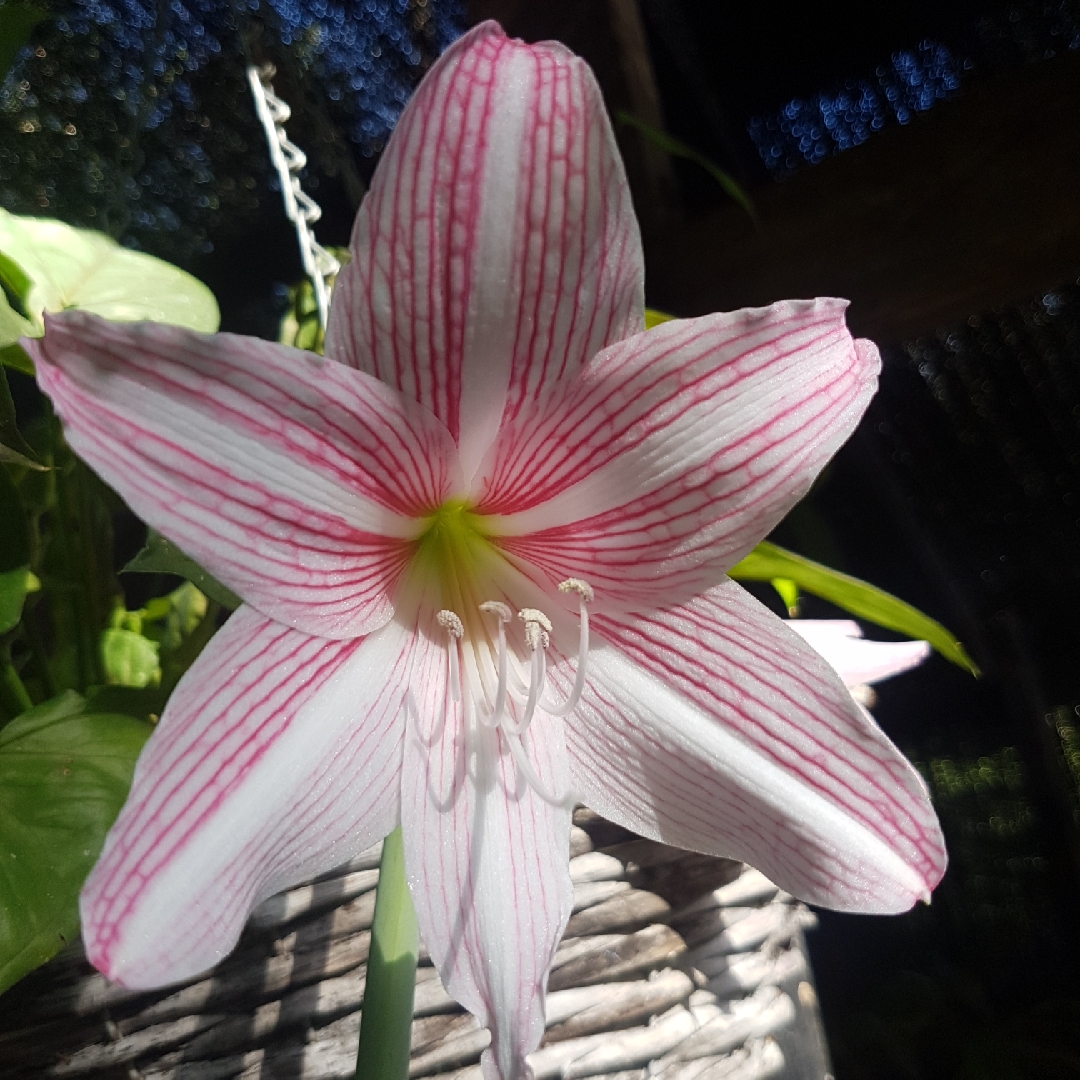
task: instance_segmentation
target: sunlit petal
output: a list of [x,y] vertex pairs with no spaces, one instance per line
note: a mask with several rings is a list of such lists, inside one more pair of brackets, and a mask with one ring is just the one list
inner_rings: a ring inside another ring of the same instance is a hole
[[674,845],[748,861],[799,898],[841,910],[887,912],[904,911],[934,888],[946,866],[942,837],[923,782],[913,768],[852,700],[831,669],[776,617],[730,581],[683,606],[656,613],[614,619],[598,615],[586,697],[565,730],[575,782],[589,806],[632,829]]
[[633,606],[664,604],[708,589],[783,517],[854,428],[876,386],[879,358],[871,343],[853,341],[844,322],[845,301],[821,299],[669,323],[605,350],[553,396],[503,430],[485,465],[475,502],[493,516],[490,525],[505,550],[543,569],[554,583],[569,576],[590,580],[603,602]]
[[864,639],[859,625],[852,620],[826,620],[794,619],[787,622],[788,626],[797,633],[836,670],[846,685],[850,687],[875,683],[919,665],[929,656],[931,649],[926,641],[910,641],[888,642]]
[[157,324],[113,324],[83,312],[48,317],[46,338],[27,344],[35,356],[39,382],[62,418],[69,443],[139,514],[263,613],[311,633],[350,638],[384,624],[393,612],[391,594],[410,553],[405,540],[417,534],[417,516],[439,504],[459,484],[455,450],[443,426],[422,408],[369,376],[308,353],[230,334],[209,336]]
[[183,678],[138,762],[132,792],[80,897],[83,933],[88,958],[110,978],[132,988],[163,986],[206,970],[232,950],[252,906],[274,892],[329,869],[374,843],[398,823],[403,723],[402,704],[418,640],[412,631],[393,621],[369,637],[346,642],[314,638],[241,607]]
[[643,328],[643,260],[628,188],[598,86],[586,64],[556,42],[532,45],[506,38],[495,23],[483,23],[450,47],[430,72],[400,118],[355,224],[351,260],[338,279],[327,337],[327,355],[370,372],[428,406],[444,422],[460,445],[466,478],[476,468],[504,413],[512,416],[602,348]]

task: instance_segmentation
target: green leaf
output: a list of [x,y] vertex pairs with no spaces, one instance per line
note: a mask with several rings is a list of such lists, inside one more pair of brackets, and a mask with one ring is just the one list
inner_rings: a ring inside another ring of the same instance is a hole
[[35,332],[30,307],[30,295],[33,285],[32,281],[22,268],[11,258],[0,251],[0,341],[15,341],[23,335]]
[[756,226],[759,222],[756,210],[749,196],[733,178],[708,158],[673,136],[624,111],[616,111],[616,118],[619,123],[634,127],[653,143],[670,154],[696,163],[712,176],[728,196],[741,206]]
[[138,632],[121,628],[109,628],[102,632],[101,645],[102,661],[107,684],[138,688],[144,688],[157,684],[160,680],[159,644],[148,639]]
[[779,595],[791,617],[796,617],[798,613],[799,595],[799,589],[797,583],[789,578],[778,577],[771,579],[770,583]]
[[28,4],[8,1],[0,4],[0,79],[4,78],[15,61],[18,51],[27,41],[34,25],[46,18],[47,12]]
[[[33,377],[35,373],[33,362],[24,349],[19,344],[11,344],[6,346],[0,346],[0,365],[11,368]],[[7,339],[3,331],[2,325],[0,325],[0,341]]]
[[152,728],[129,716],[86,713],[83,698],[70,691],[19,716],[0,731],[0,992],[50,958],[78,932],[77,898],[80,887],[101,850],[104,838],[126,797],[136,759]]
[[644,315],[645,329],[649,330],[668,321],[672,321],[675,317],[651,308],[646,308]]
[[0,572],[0,634],[5,633],[15,627],[20,621],[26,594],[40,590],[40,583],[27,565],[5,572]]
[[913,638],[927,641],[945,658],[977,676],[981,673],[959,641],[942,625],[903,601],[867,583],[819,564],[768,542],[762,542],[728,573],[730,577],[741,580],[772,581],[777,578],[789,579],[804,591],[825,599],[861,618]]
[[210,290],[195,278],[167,262],[124,248],[105,235],[91,230],[77,229],[53,219],[21,217],[0,210],[0,251],[7,262],[33,281],[25,307],[29,319],[21,319],[6,297],[0,307],[0,346],[8,346],[24,335],[39,336],[43,333],[42,311],[55,312],[78,308],[115,321],[159,321],[209,333],[217,329],[219,318],[217,304]]
[[162,535],[151,530],[148,534],[147,542],[143,549],[123,568],[122,572],[165,573],[179,576],[186,579],[207,596],[229,610],[234,610],[242,604],[240,599]]
[[0,365],[0,463],[9,463],[40,470],[47,468],[38,461],[32,449],[23,439],[17,428],[14,404],[4,368]]
[[19,493],[5,468],[0,467],[0,634],[6,633],[17,625],[21,617],[24,601],[27,594],[40,588],[40,582],[30,571],[30,526]]

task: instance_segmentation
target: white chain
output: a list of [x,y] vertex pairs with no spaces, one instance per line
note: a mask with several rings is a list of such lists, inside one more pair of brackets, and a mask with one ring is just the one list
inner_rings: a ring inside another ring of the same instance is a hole
[[265,131],[272,162],[279,176],[287,217],[295,224],[303,266],[313,283],[320,325],[326,329],[329,301],[329,279],[339,271],[340,263],[317,242],[310,227],[321,217],[321,208],[302,190],[298,174],[306,164],[306,156],[287,136],[284,125],[291,115],[290,107],[273,93],[268,73],[262,73],[253,65],[248,65],[247,73],[258,117]]

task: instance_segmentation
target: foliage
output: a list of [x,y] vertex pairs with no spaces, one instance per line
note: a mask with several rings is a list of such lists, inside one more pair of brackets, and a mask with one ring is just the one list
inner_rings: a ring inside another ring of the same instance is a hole
[[0,731],[0,925],[0,991],[56,953],[78,931],[77,894],[99,853],[106,833],[126,797],[135,760],[150,731],[150,725],[128,716],[86,712],[85,699],[69,691],[28,711]]
[[947,659],[975,675],[980,672],[957,639],[942,625],[903,601],[867,583],[819,564],[768,542],[763,542],[728,572],[735,579],[772,582],[787,602],[792,586],[827,600],[859,617],[913,638],[927,641]]
[[22,336],[39,337],[45,332],[41,314],[78,308],[115,321],[154,320],[206,332],[216,331],[219,321],[217,303],[209,289],[197,279],[166,262],[124,248],[100,232],[73,228],[57,220],[14,216],[0,209],[0,270],[7,286],[0,301],[0,348],[14,345]]
[[[77,894],[127,793],[135,759],[168,695],[217,627],[221,606],[187,582],[128,611],[114,572],[113,517],[124,510],[115,496],[71,454],[43,398],[35,397],[41,414],[20,429],[6,371],[0,366],[0,605],[0,990],[51,956],[77,931]],[[5,287],[0,306],[0,324],[21,333],[41,333],[41,308],[82,307],[115,317],[154,317],[212,331],[217,323],[217,305],[204,286],[172,266],[122,248],[104,236],[44,220],[22,221],[0,211],[0,276]],[[16,369],[31,362],[20,349]],[[155,586],[175,580],[158,575]]]
[[759,224],[758,215],[750,197],[731,175],[719,167],[710,159],[670,134],[625,111],[620,111],[615,115],[620,124],[635,128],[648,140],[671,155],[693,162],[706,171],[729,197],[739,205],[755,225]]

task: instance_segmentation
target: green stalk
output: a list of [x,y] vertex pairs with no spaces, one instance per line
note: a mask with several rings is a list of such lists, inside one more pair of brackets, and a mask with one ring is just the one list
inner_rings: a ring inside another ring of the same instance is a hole
[[415,979],[419,942],[418,924],[405,877],[402,834],[400,827],[384,839],[364,995],[356,1074],[356,1080],[406,1080],[408,1074]]

